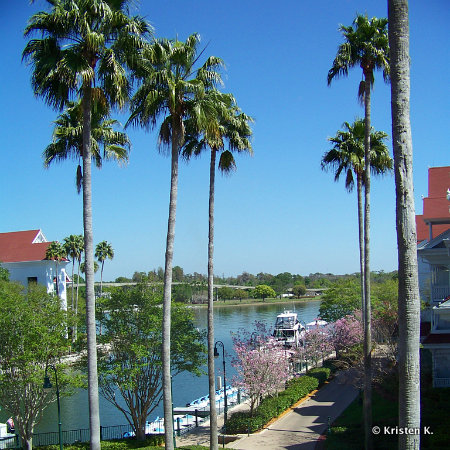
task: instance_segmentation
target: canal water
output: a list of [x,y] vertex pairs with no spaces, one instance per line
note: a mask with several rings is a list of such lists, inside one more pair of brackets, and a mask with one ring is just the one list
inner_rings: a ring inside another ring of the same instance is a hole
[[[320,301],[312,300],[305,302],[286,302],[282,304],[267,304],[232,306],[215,306],[214,312],[215,332],[215,339],[223,342],[225,347],[227,384],[229,384],[235,372],[231,364],[233,353],[231,333],[243,328],[252,331],[255,321],[265,322],[271,330],[277,315],[286,310],[296,311],[301,322],[306,323],[315,319],[318,315]],[[73,396],[61,398],[61,420],[63,430],[72,430],[89,427],[87,390],[78,390]],[[173,378],[173,396],[174,406],[184,406],[191,401],[208,393],[208,379],[206,374],[199,377],[186,373],[181,373]],[[108,402],[100,394],[100,418],[102,426],[126,425],[127,422],[124,415]],[[35,433],[57,431],[57,413],[56,404],[51,404],[44,412],[42,420],[35,428]],[[196,327],[206,330],[207,326],[207,308],[193,307]],[[149,421],[155,420],[156,416],[163,417],[163,412],[162,403],[150,414]],[[216,376],[223,376],[222,363],[222,352],[220,348],[220,357],[216,362]]]

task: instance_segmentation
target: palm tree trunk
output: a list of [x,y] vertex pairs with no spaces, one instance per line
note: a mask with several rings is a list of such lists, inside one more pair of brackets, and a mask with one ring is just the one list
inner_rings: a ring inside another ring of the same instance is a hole
[[[71,289],[71,309],[72,315],[74,312],[74,270],[75,258],[73,257],[72,256],[73,260],[72,270]],[[72,328],[72,342],[75,342],[74,338],[75,328],[75,324]]]
[[74,333],[72,338],[72,342],[75,343],[77,339],[77,334],[78,314],[78,305],[79,287],[79,283],[81,259],[81,253],[80,256],[78,260],[77,277],[77,287],[75,303],[75,318]]
[[173,127],[171,163],[171,182],[169,212],[165,260],[164,289],[163,299],[162,350],[163,390],[163,399],[165,434],[165,448],[170,450],[174,449],[173,434],[172,394],[171,381],[171,296],[172,274],[173,252],[175,232],[176,211],[177,201],[178,169],[179,136],[180,132],[178,123],[174,123]]
[[208,253],[208,369],[209,387],[210,409],[210,449],[218,450],[217,411],[215,405],[215,378],[214,355],[214,315],[213,308],[214,294],[213,290],[214,276],[213,264],[214,242],[214,210],[215,188],[215,175],[216,153],[216,149],[211,149],[210,174],[209,201],[209,230]]
[[365,163],[364,168],[365,186],[364,231],[364,297],[365,301],[364,316],[364,399],[363,403],[364,415],[365,439],[365,449],[370,450],[372,447],[372,367],[371,354],[372,350],[371,333],[371,310],[370,287],[370,142],[371,114],[370,105],[371,83],[371,71],[365,75]]
[[58,265],[58,261],[59,260],[55,259],[55,271],[56,289],[56,294],[58,298],[60,297],[59,294],[59,282]]
[[359,245],[360,261],[360,275],[361,291],[362,321],[364,324],[365,299],[364,276],[364,238],[363,217],[362,194],[362,173],[357,173],[357,192],[358,214]]
[[94,254],[93,241],[92,208],[91,165],[91,152],[90,148],[91,142],[90,130],[91,122],[91,88],[86,86],[83,90],[83,214],[85,257],[86,295],[86,325],[88,360],[88,389],[89,411],[90,435],[90,446],[91,450],[100,450],[100,428],[97,362],[96,329],[95,316],[94,275]]
[[72,290],[71,301],[71,308],[73,314],[74,308],[74,283],[73,278],[74,280],[74,264],[75,262],[73,258],[72,274],[71,285]]
[[102,285],[103,273],[104,265],[104,261],[102,261],[101,274],[101,280],[100,291],[100,295],[102,295]]
[[[398,300],[399,334],[398,350],[399,358],[399,426],[402,430],[406,427],[420,429],[420,355],[419,351],[420,341],[420,300],[419,296],[414,195],[413,191],[412,144],[410,118],[410,77],[408,4],[407,0],[388,0],[389,26],[389,38],[391,65],[391,96],[392,130],[394,153],[394,164],[396,191],[396,218],[398,249],[398,267],[399,281]],[[401,434],[399,438],[399,449],[420,449],[420,434]]]

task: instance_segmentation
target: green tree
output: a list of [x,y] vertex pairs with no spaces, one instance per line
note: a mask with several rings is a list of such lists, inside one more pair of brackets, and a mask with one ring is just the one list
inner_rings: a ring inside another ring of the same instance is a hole
[[347,315],[349,315],[361,307],[360,288],[358,281],[354,279],[345,279],[334,283],[324,292],[319,310],[319,314],[321,318],[329,322],[333,322]]
[[234,294],[234,289],[226,286],[222,287],[217,290],[218,297],[221,301],[222,300],[232,299]]
[[236,289],[234,292],[234,296],[240,300],[245,299],[249,297],[249,294],[247,290],[243,289]]
[[[119,164],[127,162],[129,149],[131,145],[127,135],[122,132],[115,131],[113,127],[119,125],[118,121],[109,118],[110,114],[109,106],[103,98],[98,99],[94,98],[92,102],[91,119],[91,154],[97,168],[101,168],[104,160],[117,160]],[[65,111],[55,121],[52,143],[47,146],[43,153],[44,165],[47,169],[54,162],[60,162],[70,158],[80,160],[83,155],[83,115],[82,102],[68,102]],[[83,178],[81,164],[78,163],[76,173],[76,186],[79,194],[81,190]],[[103,154],[100,150],[103,145]]]
[[[324,154],[322,159],[321,166],[324,170],[331,168],[335,169],[335,181],[339,180],[341,174],[345,174],[345,186],[349,193],[352,191],[355,184],[355,175],[356,177],[358,218],[361,286],[362,311],[364,311],[364,245],[362,189],[364,184],[364,156],[365,134],[365,125],[364,120],[358,119],[351,125],[347,122],[343,122],[344,131],[338,131],[336,136],[328,139],[333,144],[333,148]],[[374,175],[382,174],[392,170],[393,164],[389,151],[384,142],[388,137],[386,133],[380,131],[376,131],[372,128],[370,136],[370,148],[371,170]]]
[[275,276],[272,280],[270,284],[277,294],[280,295],[286,292],[293,284],[293,279],[292,274],[288,272],[283,272],[285,273],[280,273]]
[[302,284],[297,284],[293,286],[292,291],[294,295],[298,298],[305,295],[306,293],[306,286]]
[[[152,287],[141,284],[129,290],[118,289],[113,292],[110,300],[106,300],[106,306],[111,314],[102,318],[105,331],[104,341],[112,345],[99,361],[99,366],[101,393],[108,401],[122,412],[134,430],[139,440],[145,440],[145,426],[147,418],[160,402],[162,397],[162,382],[161,345],[163,312],[161,308],[161,293],[155,293]],[[183,305],[176,304],[172,305],[172,322],[171,358],[172,376],[184,371],[200,375],[200,368],[205,362],[204,334],[195,327],[192,312]]]
[[183,283],[173,287],[172,297],[173,301],[180,302],[184,302],[186,303],[190,301],[192,297],[192,287],[187,283]]
[[40,417],[44,408],[55,399],[55,393],[45,393],[43,389],[44,374],[47,365],[52,364],[56,366],[61,387],[63,392],[70,378],[64,374],[63,365],[59,363],[59,359],[68,349],[68,343],[65,337],[68,324],[66,312],[61,308],[59,298],[46,294],[45,287],[38,285],[30,285],[26,291],[20,284],[1,280],[0,285],[0,403],[3,409],[13,416],[17,432],[25,449],[32,450],[33,429]]
[[173,269],[173,281],[176,282],[183,282],[184,280],[184,274],[183,269],[179,266],[174,266]]
[[63,245],[62,245],[57,241],[52,241],[49,245],[46,251],[46,256],[45,254],[46,259],[55,261],[55,272],[54,279],[55,277],[56,294],[59,298],[59,272],[58,268],[60,262],[66,258],[67,254]]
[[340,45],[332,66],[328,73],[328,86],[334,78],[342,75],[347,76],[349,69],[358,66],[362,69],[364,80],[360,81],[358,96],[364,103],[365,117],[365,150],[364,159],[365,163],[364,172],[365,187],[364,192],[365,203],[364,214],[364,298],[365,302],[364,309],[364,365],[365,369],[364,390],[364,413],[365,447],[372,448],[371,379],[371,354],[372,350],[371,337],[370,273],[370,175],[371,171],[370,150],[371,114],[371,92],[374,82],[374,70],[381,69],[386,82],[389,78],[389,47],[387,27],[388,21],[384,18],[375,18],[370,19],[366,16],[358,14],[353,23],[354,26],[340,26],[345,41]]
[[[213,308],[214,296],[214,217],[215,195],[215,179],[217,154],[220,154],[218,168],[223,173],[228,174],[236,168],[233,152],[247,152],[252,153],[252,148],[249,139],[252,132],[249,123],[253,120],[239,109],[233,96],[229,94],[223,94],[212,88],[201,100],[202,110],[206,112],[199,125],[193,120],[188,124],[188,128],[191,133],[187,133],[183,154],[188,158],[194,155],[198,155],[206,148],[210,148],[209,207],[208,220],[209,224],[208,233],[208,358],[209,394],[212,399],[215,394],[214,345],[215,345]],[[217,414],[214,403],[210,409],[211,432],[210,441],[215,449],[217,447],[218,438],[217,433]]]
[[31,17],[25,30],[25,37],[30,37],[34,34],[39,34],[40,38],[30,39],[23,52],[23,59],[27,60],[32,67],[32,85],[35,95],[43,98],[46,103],[61,111],[71,97],[79,96],[82,105],[83,117],[83,216],[86,268],[86,315],[88,346],[88,388],[91,449],[100,450],[100,425],[98,399],[98,379],[97,375],[95,305],[93,264],[94,260],[94,250],[92,224],[91,175],[92,134],[91,129],[92,104],[94,99],[104,99],[105,103],[121,107],[125,104],[130,87],[126,69],[127,65],[135,60],[134,56],[144,46],[144,40],[150,32],[150,27],[145,20],[139,17],[130,18],[125,12],[129,1],[101,0],[47,0],[50,8],[49,12],[43,11],[35,14]]
[[256,298],[262,298],[264,302],[266,297],[267,298],[274,298],[276,295],[275,291],[269,286],[265,285],[258,285],[254,288],[253,292],[253,296]]
[[9,271],[5,268],[1,267],[1,264],[0,266],[0,281],[8,281],[10,276]]
[[171,180],[168,225],[165,259],[163,307],[164,312],[163,331],[163,355],[164,415],[166,419],[165,434],[166,445],[169,450],[173,448],[171,441],[173,433],[172,404],[170,358],[170,334],[172,270],[178,183],[178,167],[179,153],[184,143],[185,135],[185,123],[188,118],[197,117],[202,113],[198,100],[204,95],[205,90],[220,83],[221,79],[217,70],[223,64],[219,58],[209,57],[201,67],[196,66],[201,55],[198,51],[199,35],[193,34],[187,38],[186,42],[162,40],[156,42],[145,50],[141,65],[136,71],[136,77],[140,79],[141,83],[131,102],[131,114],[128,124],[139,125],[145,128],[154,128],[160,118],[159,140],[160,144],[171,148]]
[[[399,329],[399,427],[420,428],[420,362],[419,358],[420,338],[420,301],[418,283],[416,233],[413,182],[413,157],[410,115],[410,70],[408,0],[388,0],[389,25],[389,42],[391,50],[392,71],[391,98],[392,128],[396,193],[396,218],[398,249],[398,276],[399,284],[398,295]],[[420,435],[406,435],[399,435],[399,449],[420,448]]]
[[114,257],[114,251],[112,245],[110,244],[106,241],[103,241],[98,244],[97,245],[95,251],[95,256],[101,265],[101,278],[100,293],[102,294],[103,273],[104,265],[105,260],[108,259],[112,260]]
[[[71,294],[72,300],[71,309],[75,316],[75,321],[74,326],[72,332],[72,339],[74,343],[77,338],[77,320],[76,320],[78,313],[79,285],[79,277],[81,261],[82,256],[84,249],[84,241],[82,235],[70,235],[64,239],[64,248],[67,255],[72,259],[72,263]],[[76,298],[74,303],[74,271],[75,261],[77,261],[78,266],[77,279],[77,283]]]

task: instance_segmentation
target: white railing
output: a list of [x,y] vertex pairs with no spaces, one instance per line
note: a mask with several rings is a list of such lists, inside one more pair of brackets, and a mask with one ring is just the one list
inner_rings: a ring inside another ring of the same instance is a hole
[[450,387],[450,378],[434,378],[433,381],[433,387],[439,388],[440,387]]
[[440,285],[436,286],[432,286],[432,297],[433,303],[437,303],[443,301],[446,297],[450,295],[450,286]]

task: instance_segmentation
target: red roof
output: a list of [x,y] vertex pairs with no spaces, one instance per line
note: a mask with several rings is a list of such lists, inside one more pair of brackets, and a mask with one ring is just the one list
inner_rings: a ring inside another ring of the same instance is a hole
[[42,261],[46,259],[45,255],[50,242],[34,243],[33,242],[41,230],[29,230],[27,231],[5,233],[0,233],[0,262],[6,262]]
[[443,167],[433,167],[428,169],[428,196],[423,198],[423,215],[416,215],[417,243],[429,239],[429,229],[428,222],[432,222],[432,238],[436,237],[450,228],[450,217],[449,202],[446,196],[447,191],[450,187],[450,165]]

